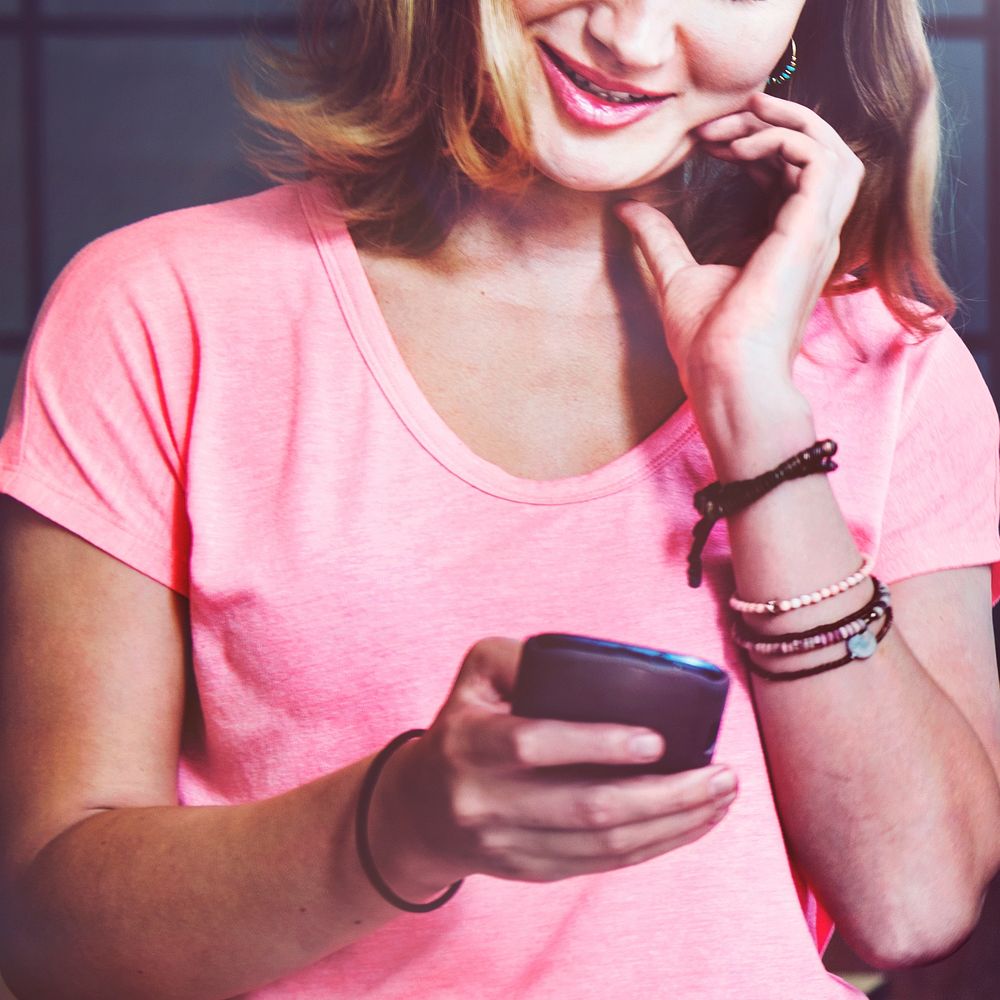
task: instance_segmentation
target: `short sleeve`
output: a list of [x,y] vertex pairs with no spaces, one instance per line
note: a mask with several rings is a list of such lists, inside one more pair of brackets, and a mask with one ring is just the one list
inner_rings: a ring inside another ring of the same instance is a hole
[[905,346],[907,369],[899,434],[892,462],[877,572],[889,582],[936,570],[991,564],[993,601],[1000,599],[1000,430],[996,406],[972,355],[953,329],[947,327],[924,342]]
[[154,227],[141,223],[98,240],[79,253],[58,278],[41,310],[19,375],[0,446],[0,490],[153,579],[181,593],[187,594],[190,533],[185,504],[185,460],[194,384],[194,330],[176,273],[157,250]]

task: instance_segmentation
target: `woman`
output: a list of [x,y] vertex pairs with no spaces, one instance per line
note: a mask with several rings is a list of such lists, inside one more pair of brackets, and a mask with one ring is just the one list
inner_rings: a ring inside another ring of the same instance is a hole
[[[0,453],[5,504],[3,616],[4,974],[22,997],[856,997],[820,963],[833,918],[857,952],[882,967],[925,961],[955,948],[969,931],[1000,856],[1000,709],[990,623],[990,567],[999,563],[996,412],[969,355],[939,317],[950,305],[928,250],[934,147],[933,79],[915,0],[820,5],[819,0],[472,0],[449,4],[355,2],[342,17],[330,2],[306,5],[301,56],[274,63],[301,89],[286,100],[243,93],[257,116],[287,134],[313,177],[251,198],[153,218],[95,242],[65,270],[42,312]],[[512,718],[508,700],[524,635],[571,631],[690,652],[725,666],[732,686],[713,766],[675,775],[573,779],[558,765],[655,761],[663,739],[641,728]],[[780,470],[767,492],[721,491],[727,515],[689,560],[695,491]],[[374,793],[356,839],[361,783]],[[397,732],[429,729],[376,758]]]

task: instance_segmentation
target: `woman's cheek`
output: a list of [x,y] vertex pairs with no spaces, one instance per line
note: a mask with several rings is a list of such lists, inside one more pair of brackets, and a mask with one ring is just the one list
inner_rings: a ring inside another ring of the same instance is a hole
[[749,96],[752,92],[761,88],[787,50],[787,41],[781,41],[790,36],[791,26],[787,37],[780,28],[766,32],[744,31],[737,33],[708,33],[690,38],[687,56],[687,63],[692,83],[699,89],[707,93]]
[[[581,6],[579,0],[513,0],[512,6],[520,21],[526,25],[536,21],[549,18],[569,8]],[[481,4],[490,0],[480,0]]]

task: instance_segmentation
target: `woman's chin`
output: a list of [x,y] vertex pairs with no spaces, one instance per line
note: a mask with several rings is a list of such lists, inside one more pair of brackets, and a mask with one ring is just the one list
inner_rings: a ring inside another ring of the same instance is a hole
[[630,190],[654,183],[678,167],[692,150],[686,148],[663,160],[650,161],[647,156],[629,155],[630,151],[624,151],[622,155],[601,154],[593,151],[587,156],[575,151],[571,154],[537,148],[532,158],[535,169],[561,187],[578,192],[599,193]]
[[535,163],[537,170],[554,183],[565,189],[582,193],[606,193],[630,190],[650,184],[664,176],[667,172],[666,168],[645,173],[626,173],[612,168],[604,169],[598,164],[589,164],[585,167],[553,167],[544,163]]

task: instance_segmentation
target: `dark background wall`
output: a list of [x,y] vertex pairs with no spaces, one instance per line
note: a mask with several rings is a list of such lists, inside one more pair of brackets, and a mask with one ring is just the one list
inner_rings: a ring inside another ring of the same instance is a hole
[[[0,0],[0,412],[4,411],[30,325],[47,287],[75,251],[101,233],[157,212],[252,192],[267,185],[240,161],[240,118],[225,81],[228,62],[239,58],[244,31],[253,24],[280,38],[291,35],[293,0]],[[953,133],[942,200],[943,225],[940,246],[947,274],[965,303],[956,322],[997,396],[1000,391],[1000,81],[1000,0],[924,0],[942,80],[946,116]],[[977,938],[953,960],[934,969],[895,977],[894,1000],[984,1000],[1000,996],[1000,923],[995,896]],[[857,965],[850,955],[839,955],[842,968]]]

